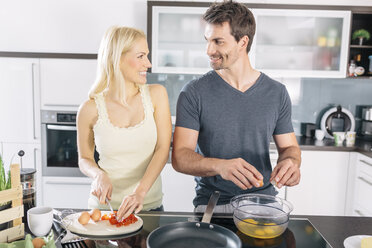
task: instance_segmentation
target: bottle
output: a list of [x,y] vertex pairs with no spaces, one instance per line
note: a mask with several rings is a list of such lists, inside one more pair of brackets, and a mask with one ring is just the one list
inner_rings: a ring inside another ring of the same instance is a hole
[[354,77],[355,75],[355,71],[356,65],[354,60],[351,60],[349,66],[349,71],[348,69],[349,75],[348,73],[349,77]]
[[364,67],[361,66],[361,54],[357,54],[354,58],[356,62],[356,68],[354,70],[354,74],[355,76],[359,76],[363,75],[365,71]]
[[361,54],[357,54],[354,58],[355,62],[356,60],[356,65],[360,65],[361,61]]

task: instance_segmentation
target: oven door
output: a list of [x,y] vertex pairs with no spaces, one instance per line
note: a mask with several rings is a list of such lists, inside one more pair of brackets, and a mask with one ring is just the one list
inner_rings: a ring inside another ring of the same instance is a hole
[[79,169],[78,164],[77,139],[76,125],[47,124],[43,124],[42,127],[42,171],[43,176],[68,176],[79,177],[84,176]]

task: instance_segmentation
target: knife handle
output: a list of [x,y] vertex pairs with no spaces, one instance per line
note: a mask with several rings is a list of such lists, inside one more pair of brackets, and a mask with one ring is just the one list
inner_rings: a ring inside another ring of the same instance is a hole
[[61,228],[60,224],[55,221],[53,221],[52,229],[53,229],[55,236],[56,237],[58,238],[55,239],[55,243],[60,239],[61,239],[65,232],[65,230]]

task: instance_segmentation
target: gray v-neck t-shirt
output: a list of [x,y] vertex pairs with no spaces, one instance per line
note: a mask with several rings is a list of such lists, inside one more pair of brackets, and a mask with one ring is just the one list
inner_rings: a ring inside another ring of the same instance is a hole
[[269,156],[269,147],[271,136],[293,132],[291,117],[291,102],[285,86],[262,73],[254,84],[246,91],[242,92],[234,88],[225,81],[214,71],[210,71],[201,77],[190,82],[182,89],[177,104],[177,111],[176,126],[192,129],[199,132],[196,152],[206,157],[226,159],[242,158],[254,166],[264,177],[264,186],[260,188],[254,188],[246,190],[242,190],[232,182],[222,179],[220,175],[209,177],[195,177],[196,185],[196,196],[193,202],[195,206],[206,205],[212,192],[218,190],[221,194],[218,204],[227,204],[233,196],[246,193],[259,193],[270,186],[269,180],[272,169]]

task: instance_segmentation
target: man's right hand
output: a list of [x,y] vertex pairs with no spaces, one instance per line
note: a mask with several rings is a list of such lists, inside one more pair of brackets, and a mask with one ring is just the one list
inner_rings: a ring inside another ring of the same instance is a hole
[[110,201],[111,199],[112,189],[112,185],[110,180],[106,173],[103,171],[101,171],[101,172],[97,174],[93,182],[93,190],[92,194],[96,196],[99,200],[101,205],[102,204],[106,204],[106,196]]
[[223,160],[221,164],[222,165],[218,165],[217,170],[218,173],[223,179],[231,181],[243,190],[250,189],[253,187],[259,187],[263,186],[263,177],[261,173],[253,166],[240,157],[235,159]]

